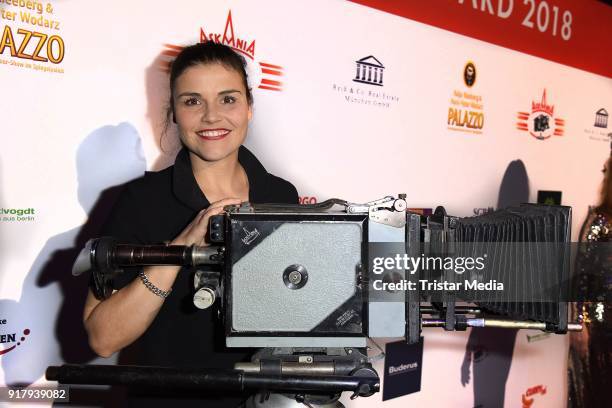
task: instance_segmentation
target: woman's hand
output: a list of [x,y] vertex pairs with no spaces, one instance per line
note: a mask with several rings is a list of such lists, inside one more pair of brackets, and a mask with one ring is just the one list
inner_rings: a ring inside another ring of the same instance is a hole
[[206,244],[204,238],[207,232],[210,217],[222,213],[225,206],[239,204],[243,201],[237,198],[236,198],[227,198],[212,203],[207,209],[200,211],[194,219],[169,245],[179,245],[192,246],[190,245],[202,246]]
[[[96,299],[90,289],[84,311],[84,322],[92,349],[101,356],[107,357],[130,344],[144,333],[155,318],[165,299],[153,294],[137,277],[133,282],[120,290],[113,293],[111,297],[103,301]],[[201,211],[194,219],[170,244],[177,245],[205,245],[204,237],[207,231],[209,220],[211,216],[221,213],[225,205],[240,204],[242,200],[235,198],[227,198],[213,203],[205,210]],[[179,266],[150,266],[145,268],[145,272],[150,282],[157,287],[165,291],[170,290],[180,270]]]

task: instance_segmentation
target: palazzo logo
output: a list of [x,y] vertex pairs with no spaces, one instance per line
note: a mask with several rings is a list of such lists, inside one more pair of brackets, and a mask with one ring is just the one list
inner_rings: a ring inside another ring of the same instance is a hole
[[[447,125],[449,130],[457,131],[476,134],[481,134],[484,126],[484,105],[482,96],[474,93],[469,92],[465,89],[455,89],[451,95],[447,118]],[[475,64],[469,60],[465,65],[462,72],[463,82],[467,88],[471,88],[475,85],[477,72]]]
[[[251,81],[255,80],[251,85],[263,90],[277,91],[281,91],[283,87],[283,82],[279,80],[283,75],[283,67],[279,65],[261,61],[256,58],[255,39],[250,39],[237,35],[234,26],[231,10],[228,13],[223,32],[218,32],[208,31],[202,26],[200,29],[199,42],[204,43],[210,41],[228,46],[238,53],[246,57],[247,61],[255,65],[255,71],[248,74]],[[165,44],[165,49],[163,53],[168,59],[163,62],[163,68],[168,71],[171,62],[180,52],[184,47],[169,44]]]
[[389,108],[395,103],[399,101],[399,97],[388,93],[380,89],[374,89],[370,86],[384,87],[384,72],[386,68],[380,60],[373,55],[369,55],[355,61],[355,73],[352,81],[360,84],[364,84],[369,86],[363,87],[356,84],[346,83],[332,83],[332,90],[343,97],[345,101],[352,104],[357,104],[385,108]]
[[552,136],[563,136],[565,121],[562,119],[554,116],[554,105],[548,105],[546,97],[546,89],[544,89],[540,102],[532,101],[532,106],[531,113],[525,112],[518,112],[518,116],[517,129],[527,132],[536,139],[540,140],[544,140],[548,139]]

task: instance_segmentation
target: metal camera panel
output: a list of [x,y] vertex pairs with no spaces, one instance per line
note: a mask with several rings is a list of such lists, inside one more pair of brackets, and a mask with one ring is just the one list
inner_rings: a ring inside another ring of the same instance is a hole
[[365,272],[361,269],[367,264],[367,215],[355,215],[330,213],[291,214],[231,213],[226,216],[225,227],[226,249],[225,293],[226,345],[232,347],[365,347],[367,330],[366,285],[360,281]]

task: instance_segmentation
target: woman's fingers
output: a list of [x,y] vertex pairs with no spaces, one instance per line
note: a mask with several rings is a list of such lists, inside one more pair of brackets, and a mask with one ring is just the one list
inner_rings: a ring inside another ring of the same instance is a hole
[[199,212],[194,219],[185,229],[181,234],[175,238],[172,243],[178,245],[204,245],[205,241],[204,238],[207,232],[210,217],[222,213],[225,206],[239,204],[243,201],[237,198],[227,198],[212,203],[208,208]]

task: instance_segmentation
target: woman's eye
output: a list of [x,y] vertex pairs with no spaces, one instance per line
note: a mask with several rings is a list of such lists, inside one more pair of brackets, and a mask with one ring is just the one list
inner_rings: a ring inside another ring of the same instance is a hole
[[222,102],[224,104],[234,104],[232,103],[236,102],[236,98],[228,95],[223,97]]
[[189,98],[184,101],[185,105],[189,106],[198,105],[199,105],[200,102],[199,101],[197,98]]

